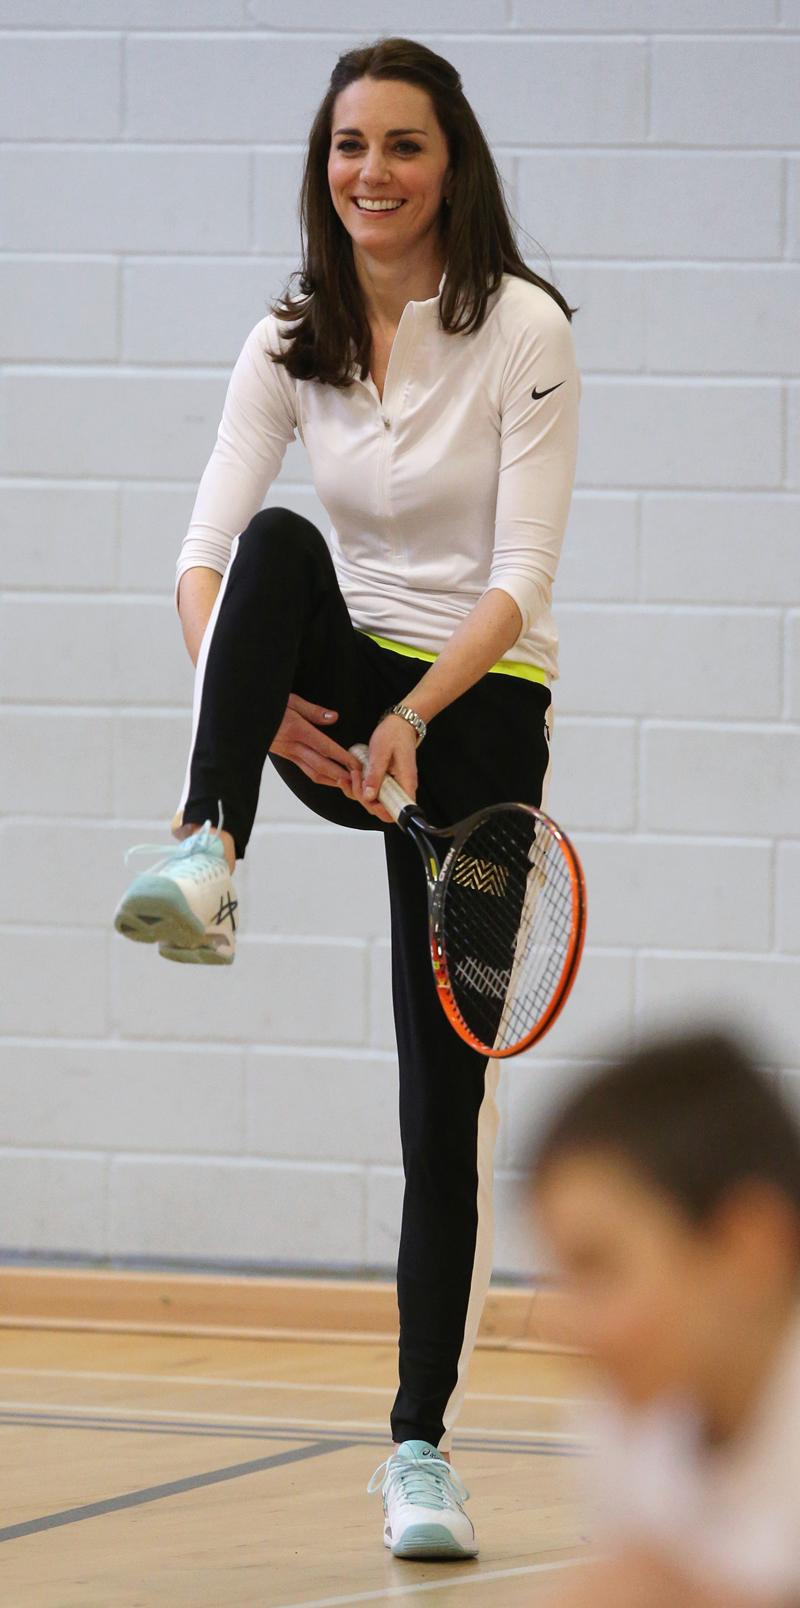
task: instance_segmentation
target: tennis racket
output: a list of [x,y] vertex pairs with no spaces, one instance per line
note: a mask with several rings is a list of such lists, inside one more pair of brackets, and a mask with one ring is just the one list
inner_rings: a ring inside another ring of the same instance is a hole
[[[583,949],[586,920],[585,882],[579,856],[567,836],[549,816],[533,806],[514,802],[489,805],[448,828],[431,827],[413,800],[393,777],[386,775],[377,796],[397,825],[413,839],[421,855],[427,880],[430,952],[438,998],[455,1031],[472,1047],[491,1057],[508,1057],[527,1049],[546,1033],[562,1010],[574,982]],[[367,745],[356,743],[348,750],[365,766],[369,756]]]

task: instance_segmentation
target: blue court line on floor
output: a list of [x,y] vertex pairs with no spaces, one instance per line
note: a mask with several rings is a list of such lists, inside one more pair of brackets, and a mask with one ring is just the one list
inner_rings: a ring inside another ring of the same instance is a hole
[[[6,1409],[0,1412],[0,1424],[24,1424],[30,1427],[79,1429],[104,1432],[170,1435],[204,1438],[307,1441],[309,1434],[309,1424],[296,1424],[289,1420],[270,1426],[244,1425],[239,1422],[207,1424],[197,1420],[158,1418],[115,1418],[112,1414],[80,1413],[61,1413],[56,1410]],[[466,1430],[458,1435],[458,1451],[496,1452],[511,1455],[583,1456],[587,1448],[578,1440],[553,1441],[532,1437],[524,1442],[507,1440],[501,1433],[496,1436],[477,1436]],[[369,1431],[352,1429],[343,1423],[341,1431],[313,1428],[314,1444],[325,1445],[329,1440],[338,1447],[345,1436],[348,1446],[386,1446],[388,1431]]]
[[[0,1423],[38,1428],[81,1429],[88,1432],[154,1434],[201,1438],[236,1438],[261,1441],[296,1439],[305,1443],[295,1449],[168,1482],[0,1528],[0,1543],[158,1500],[198,1488],[358,1446],[376,1445],[384,1449],[387,1438],[385,1432],[352,1431],[343,1436],[329,1430],[316,1432],[314,1441],[308,1442],[308,1425],[294,1426],[289,1422],[278,1426],[209,1425],[179,1421],[115,1419],[106,1415],[26,1411],[0,1413]],[[515,1456],[582,1456],[585,1450],[578,1442],[553,1444],[533,1440],[523,1445],[498,1438],[472,1437],[466,1431],[459,1439],[459,1451],[487,1452]]]
[[0,1529],[0,1542],[6,1541],[152,1502],[192,1490],[348,1448],[349,1440],[311,1443],[288,1451],[175,1480],[25,1521]]

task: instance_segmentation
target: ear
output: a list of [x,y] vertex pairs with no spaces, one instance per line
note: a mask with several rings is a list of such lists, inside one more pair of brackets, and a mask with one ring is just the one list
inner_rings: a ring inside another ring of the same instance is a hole
[[792,1203],[782,1191],[765,1180],[755,1179],[741,1183],[719,1206],[713,1216],[713,1230],[726,1250],[732,1257],[737,1271],[744,1275],[755,1291],[782,1282],[796,1281],[800,1267],[800,1222]]

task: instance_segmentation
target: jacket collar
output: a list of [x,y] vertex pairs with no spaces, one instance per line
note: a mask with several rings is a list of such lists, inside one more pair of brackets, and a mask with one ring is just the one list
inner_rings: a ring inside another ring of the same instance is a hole
[[[412,300],[406,304],[419,309],[434,310],[438,310],[441,295],[447,276],[447,269],[445,268],[441,276],[436,294],[429,298],[417,301]],[[354,363],[355,361],[355,346],[351,337],[350,349]]]

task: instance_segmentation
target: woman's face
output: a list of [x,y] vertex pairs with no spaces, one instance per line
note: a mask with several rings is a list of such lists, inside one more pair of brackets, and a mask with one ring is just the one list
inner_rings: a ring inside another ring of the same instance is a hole
[[[354,250],[391,262],[413,251],[430,231],[438,233],[438,218],[450,180],[447,144],[427,91],[405,81],[362,77],[340,92],[333,105],[328,175],[332,203],[353,241]],[[395,206],[371,210],[358,203],[390,200]]]

